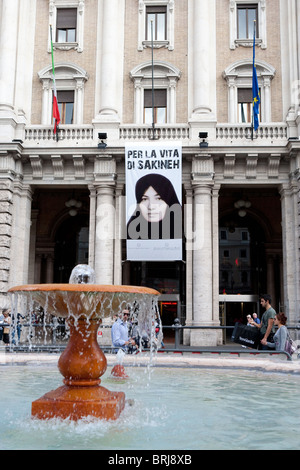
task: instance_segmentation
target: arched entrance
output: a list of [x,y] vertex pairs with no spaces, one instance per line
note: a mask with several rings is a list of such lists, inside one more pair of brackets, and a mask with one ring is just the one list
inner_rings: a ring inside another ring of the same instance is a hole
[[232,326],[237,320],[245,324],[247,314],[258,313],[259,317],[264,312],[258,311],[260,307],[258,300],[261,294],[268,293],[272,296],[272,304],[277,310],[283,302],[282,293],[282,261],[281,210],[280,196],[276,188],[265,189],[255,188],[247,188],[243,190],[230,188],[225,188],[220,191],[219,204],[219,275],[220,315],[221,325]]
[[85,188],[76,189],[52,187],[50,188],[35,188],[32,205],[31,251],[31,263],[29,271],[29,278],[35,283],[68,282],[72,268],[79,263],[86,263],[88,259],[89,204],[89,191]]
[[54,263],[54,282],[61,283],[68,283],[72,269],[78,264],[88,264],[89,219],[87,214],[78,214],[74,217],[69,217],[63,221],[57,230],[55,236]]

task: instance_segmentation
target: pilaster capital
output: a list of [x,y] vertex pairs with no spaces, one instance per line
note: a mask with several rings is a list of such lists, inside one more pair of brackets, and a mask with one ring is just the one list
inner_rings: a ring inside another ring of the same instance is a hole
[[209,180],[213,180],[215,172],[214,171],[214,161],[212,155],[208,154],[196,154],[192,161],[192,176],[193,184],[197,184],[199,182]]
[[96,184],[103,183],[109,183],[115,185],[116,177],[116,160],[110,155],[102,154],[98,154],[95,159],[94,166],[94,180]]

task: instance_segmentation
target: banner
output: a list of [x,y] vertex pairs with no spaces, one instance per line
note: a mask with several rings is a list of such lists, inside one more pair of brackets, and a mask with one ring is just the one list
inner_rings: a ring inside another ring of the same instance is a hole
[[127,235],[127,259],[139,261],[173,261],[182,259],[182,143],[168,143],[148,142],[137,144],[125,144],[126,183],[126,213]]

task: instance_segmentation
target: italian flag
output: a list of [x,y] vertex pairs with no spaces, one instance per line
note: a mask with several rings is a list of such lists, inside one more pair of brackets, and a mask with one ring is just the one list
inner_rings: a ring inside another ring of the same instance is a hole
[[58,141],[58,135],[60,119],[60,115],[58,105],[57,99],[57,95],[55,79],[55,74],[54,61],[53,52],[52,31],[52,27],[50,24],[50,32],[51,46],[52,64],[53,84],[53,117],[55,121],[54,124],[54,135],[55,133]]

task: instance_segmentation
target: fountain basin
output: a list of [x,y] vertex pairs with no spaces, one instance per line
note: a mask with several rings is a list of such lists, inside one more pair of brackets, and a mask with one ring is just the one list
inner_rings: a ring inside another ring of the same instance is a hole
[[[21,295],[27,297],[31,306],[35,302],[50,314],[66,319],[70,328],[70,338],[67,346],[59,358],[58,367],[64,378],[64,386],[48,393],[32,403],[32,416],[42,419],[57,417],[64,419],[68,418],[75,420],[88,416],[104,419],[117,419],[125,406],[125,394],[121,392],[111,392],[100,385],[101,381],[100,377],[105,373],[107,366],[107,360],[97,341],[97,330],[103,318],[112,317],[133,302],[140,309],[139,313],[143,321],[149,317],[151,321],[153,301],[159,295],[158,291],[144,287],[84,284],[36,284],[12,287],[9,291],[11,295]],[[14,300],[13,305],[18,304]]]

